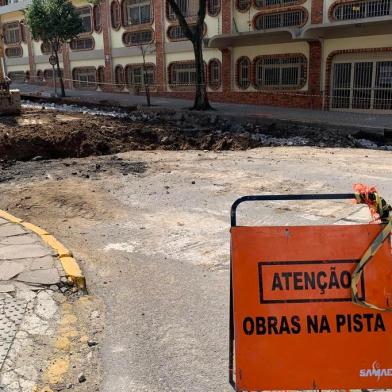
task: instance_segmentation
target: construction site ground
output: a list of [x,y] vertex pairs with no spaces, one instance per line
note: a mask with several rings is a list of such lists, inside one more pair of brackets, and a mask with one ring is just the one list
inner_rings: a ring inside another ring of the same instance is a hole
[[[350,192],[354,183],[376,184],[386,200],[392,200],[391,166],[392,158],[387,138],[354,136],[327,129],[324,133],[314,127],[260,128],[246,124],[231,126],[222,119],[211,118],[204,124],[179,117],[174,113],[172,118],[131,113],[118,118],[87,114],[34,109],[25,107],[22,117],[0,119],[0,207],[49,230],[73,251],[86,276],[89,293],[89,314],[95,314],[86,326],[97,345],[97,358],[81,363],[76,372],[84,372],[86,380],[81,383],[74,382],[71,389],[83,391],[122,392],[231,391],[228,382],[228,330],[230,207],[235,199],[246,194],[264,194]],[[357,207],[348,202],[323,202],[274,203],[242,207],[239,212],[240,224],[321,224],[342,222],[355,214]],[[71,381],[58,380],[65,390]]]

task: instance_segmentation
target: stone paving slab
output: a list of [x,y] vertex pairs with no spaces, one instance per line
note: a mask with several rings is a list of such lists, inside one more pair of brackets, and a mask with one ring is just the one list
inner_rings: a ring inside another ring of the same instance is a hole
[[[11,363],[17,360],[9,354],[12,347],[17,351],[23,352],[23,347],[15,340],[19,332],[26,334],[38,335],[47,334],[49,326],[57,311],[57,306],[52,297],[56,291],[59,291],[59,286],[64,275],[61,264],[51,248],[36,234],[18,224],[9,222],[4,219],[0,218],[0,380],[0,391],[25,391],[19,388],[23,383],[13,371]],[[3,368],[8,359],[10,365],[4,369]],[[25,389],[30,391],[31,382],[26,384],[30,389]]]

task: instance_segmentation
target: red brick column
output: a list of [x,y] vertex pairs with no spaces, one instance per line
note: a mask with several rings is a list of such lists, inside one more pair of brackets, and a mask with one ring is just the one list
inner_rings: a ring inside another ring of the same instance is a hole
[[[222,88],[223,94],[231,92],[232,87],[231,82],[233,73],[232,66],[232,61],[231,50],[227,48],[222,49]],[[230,34],[232,31],[232,1],[222,1],[222,34]]]
[[109,85],[113,82],[113,69],[112,65],[111,42],[110,38],[111,30],[111,24],[110,5],[109,0],[103,0],[100,4],[101,17],[102,25],[103,45],[105,64],[104,71],[105,79],[105,83],[110,83],[108,85],[104,85],[104,90],[111,91],[113,90],[113,86]]
[[34,77],[36,76],[36,66],[34,60],[34,56],[32,38],[30,31],[26,23],[24,26],[26,38],[27,48],[28,46],[28,52],[29,64],[31,80],[34,82],[35,81]]
[[234,1],[222,1],[222,32],[223,34],[227,34],[231,33],[232,29],[232,4],[230,4]]
[[155,32],[156,68],[155,81],[157,85],[157,91],[162,92],[167,91],[166,84],[166,73],[165,50],[165,1],[164,0],[160,1],[154,1],[154,10]]
[[321,42],[317,41],[309,42],[309,65],[308,88],[309,94],[313,95],[312,100],[314,106],[319,107],[321,104],[322,99],[321,96],[321,75],[322,67],[322,47]]
[[73,88],[73,84],[70,80],[72,79],[72,75],[70,63],[69,50],[69,44],[64,44],[62,49],[63,65],[63,75],[64,79],[66,79],[64,82],[65,88],[69,89]]
[[222,49],[222,88],[223,94],[228,93],[230,93],[232,88],[232,75],[234,74],[232,70],[232,59],[231,50],[229,49]]
[[311,11],[311,23],[314,24],[318,24],[323,22],[323,0],[312,0]]

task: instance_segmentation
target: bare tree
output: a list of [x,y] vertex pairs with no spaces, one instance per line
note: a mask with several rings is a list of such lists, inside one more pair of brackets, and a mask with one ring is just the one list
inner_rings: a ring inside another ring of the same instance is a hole
[[143,64],[142,62],[143,82],[143,83],[145,91],[147,106],[151,106],[150,87],[150,80],[149,80],[147,68],[146,63],[146,55],[149,54],[153,53],[156,49],[150,44],[140,44],[139,47],[140,52],[141,52]]
[[186,18],[179,7],[177,3],[178,0],[167,0],[177,18],[186,38],[192,42],[195,57],[196,77],[196,91],[193,109],[196,110],[208,110],[212,109],[209,102],[206,85],[206,75],[203,54],[203,44],[204,22],[206,14],[206,6],[207,0],[199,0],[199,6],[196,25],[190,26],[186,20]]

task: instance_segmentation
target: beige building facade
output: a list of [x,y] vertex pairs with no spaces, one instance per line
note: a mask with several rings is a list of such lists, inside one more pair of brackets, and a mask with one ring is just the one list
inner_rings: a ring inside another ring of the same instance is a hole
[[[207,86],[212,100],[239,103],[266,104],[295,107],[382,113],[390,113],[392,109],[392,0],[206,0],[208,13],[205,22],[204,57],[207,73]],[[61,61],[63,75],[68,88],[141,93],[147,82],[155,95],[191,98],[196,78],[192,46],[186,38],[166,0],[102,0],[99,5],[92,5],[84,0],[72,0],[86,31],[76,39],[62,48]],[[25,24],[23,11],[30,1],[0,0],[0,21],[4,39],[7,73],[11,79],[41,84],[51,84],[53,75],[48,59],[52,49],[41,42],[32,40]],[[197,0],[177,0],[190,25],[195,22],[197,15]]]

